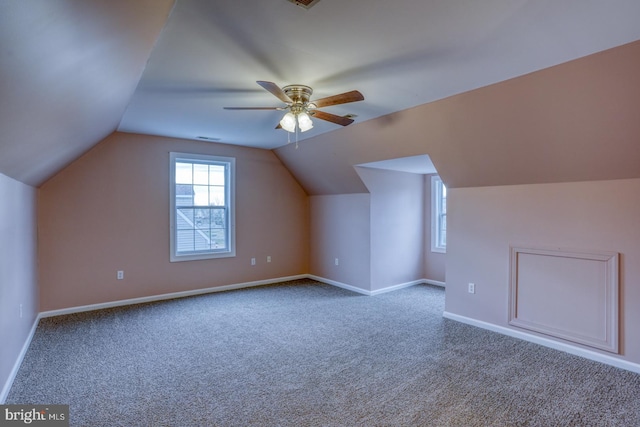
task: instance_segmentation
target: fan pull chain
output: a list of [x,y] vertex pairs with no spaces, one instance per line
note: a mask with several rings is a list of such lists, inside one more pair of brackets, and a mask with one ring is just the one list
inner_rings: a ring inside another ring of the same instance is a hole
[[[298,129],[296,126],[295,133],[295,149],[298,149],[299,145],[298,144]],[[290,144],[291,142],[290,136],[291,134],[290,132],[286,132],[287,134],[287,144]]]

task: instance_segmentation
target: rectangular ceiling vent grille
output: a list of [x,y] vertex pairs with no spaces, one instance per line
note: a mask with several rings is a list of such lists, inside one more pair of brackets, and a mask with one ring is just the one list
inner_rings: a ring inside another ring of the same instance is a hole
[[321,0],[287,0],[290,2],[298,6],[302,7],[306,9],[309,9],[320,1]]

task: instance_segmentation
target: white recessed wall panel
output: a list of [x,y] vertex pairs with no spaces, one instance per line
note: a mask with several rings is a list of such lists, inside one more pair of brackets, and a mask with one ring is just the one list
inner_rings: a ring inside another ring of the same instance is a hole
[[618,353],[618,254],[607,252],[586,252],[514,247],[511,251],[510,324],[515,326],[604,350]]

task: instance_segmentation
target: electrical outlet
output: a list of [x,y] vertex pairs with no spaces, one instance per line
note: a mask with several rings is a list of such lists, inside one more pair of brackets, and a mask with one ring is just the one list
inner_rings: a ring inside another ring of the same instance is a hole
[[22,318],[23,318],[23,304],[20,304],[19,307],[19,317]]
[[472,294],[476,293],[475,292],[475,284],[473,283],[468,283],[468,292]]
[[339,264],[339,259],[337,258],[335,258],[335,265],[338,266]]
[[256,258],[251,258],[251,265],[254,266],[256,265]]
[[123,280],[124,278],[124,271],[120,270],[118,271],[117,272],[117,280]]
[[267,256],[266,258],[266,262],[269,263],[271,262],[271,256]]

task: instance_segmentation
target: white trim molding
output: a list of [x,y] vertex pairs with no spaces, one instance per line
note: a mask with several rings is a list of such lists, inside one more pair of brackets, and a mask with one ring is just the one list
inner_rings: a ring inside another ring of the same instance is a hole
[[422,282],[426,284],[432,285],[445,288],[446,287],[446,283],[444,282],[433,280],[427,279],[423,279]]
[[38,323],[41,317],[38,313],[33,323],[29,333],[26,339],[10,373],[0,393],[0,404],[4,404],[15,379],[30,345],[36,330]]
[[159,301],[232,290],[266,285],[295,280],[309,278],[327,284],[365,295],[370,296],[393,291],[423,283],[437,286],[444,287],[446,283],[433,280],[421,279],[396,285],[373,291],[367,290],[351,285],[311,274],[301,274],[299,275],[289,276],[242,283],[233,284],[193,290],[176,292],[109,302],[78,306],[61,309],[46,311],[39,313],[38,318],[43,318],[110,308],[129,305]]
[[550,348],[616,367],[640,374],[640,364],[631,362],[606,354],[599,353],[595,351],[536,335],[531,334],[526,332],[493,324],[444,311],[443,317],[452,320],[495,332],[515,338],[541,345]]
[[288,281],[308,278],[307,274],[297,275],[256,281],[233,284],[193,290],[162,294],[158,295],[121,300],[111,302],[94,304],[41,312],[39,317],[43,318],[102,309],[130,305],[151,302],[173,299],[206,294],[225,291],[266,285]]
[[619,332],[619,282],[618,278],[619,254],[614,252],[568,250],[556,248],[532,248],[511,246],[509,299],[509,324],[517,327],[617,354],[620,352],[618,338]]
[[327,284],[338,287],[367,296],[373,296],[398,290],[408,287],[420,284],[427,284],[441,287],[445,287],[445,283],[438,281],[426,279],[420,279],[391,286],[371,291],[333,280],[322,277],[309,274],[307,277],[314,280]]
[[381,294],[391,292],[412,286],[420,284],[425,283],[424,280],[420,279],[421,280],[417,280],[403,283],[371,291],[372,296]]
[[347,284],[330,279],[310,274],[307,274],[306,277],[313,280],[337,287],[354,292],[364,295],[371,296],[371,291],[367,290]]

